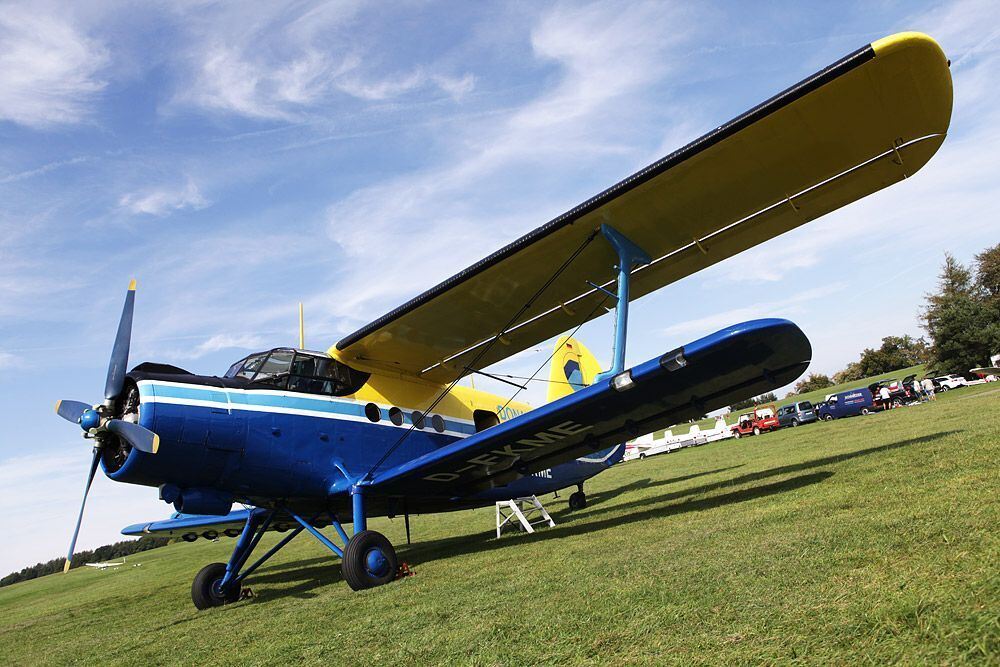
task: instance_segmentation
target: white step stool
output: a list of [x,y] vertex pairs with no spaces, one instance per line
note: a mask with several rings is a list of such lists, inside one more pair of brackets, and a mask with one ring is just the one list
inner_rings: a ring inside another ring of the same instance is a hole
[[546,524],[550,527],[554,527],[555,523],[536,496],[532,495],[528,497],[522,497],[509,500],[496,502],[497,539],[501,536],[502,530],[519,526],[528,533],[533,533],[535,525]]

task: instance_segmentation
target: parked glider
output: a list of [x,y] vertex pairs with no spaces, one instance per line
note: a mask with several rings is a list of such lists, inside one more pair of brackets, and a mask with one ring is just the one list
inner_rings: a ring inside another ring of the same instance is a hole
[[[812,353],[807,338],[794,324],[783,320],[759,320],[732,326],[626,370],[624,362],[628,302],[905,178],[919,170],[945,140],[953,97],[947,60],[935,41],[924,35],[904,32],[872,43],[631,176],[337,342],[325,353],[283,347],[245,357],[221,377],[198,376],[169,365],[142,363],[126,374],[135,285],[130,286],[113,351],[102,405],[61,401],[58,414],[79,424],[95,445],[87,491],[99,464],[114,481],[158,487],[161,498],[183,513],[169,520],[129,527],[125,534],[228,535],[238,537],[230,562],[209,564],[195,577],[191,596],[199,609],[236,600],[245,578],[304,529],[341,558],[345,581],[355,590],[387,583],[397,575],[396,551],[383,535],[365,528],[368,517],[454,510],[579,484],[575,505],[583,503],[582,481],[621,457],[621,442],[787,384],[804,372]],[[616,329],[610,370],[598,374],[593,358],[558,350],[555,369],[573,390],[535,410],[456,384],[459,379],[598,316],[605,304],[616,306]],[[250,565],[246,565],[265,530],[292,529],[279,543]],[[333,524],[342,547],[318,530]],[[354,524],[349,538],[340,517]],[[234,502],[253,508],[231,513]]]

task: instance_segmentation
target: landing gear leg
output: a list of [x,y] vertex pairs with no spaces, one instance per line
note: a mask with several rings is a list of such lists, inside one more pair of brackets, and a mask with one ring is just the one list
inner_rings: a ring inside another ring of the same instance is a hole
[[345,580],[352,589],[356,591],[387,584],[395,579],[398,571],[398,560],[394,549],[386,537],[376,531],[367,530],[365,500],[361,490],[356,487],[352,490],[353,520],[355,532],[347,544],[342,557],[342,571]]
[[578,491],[570,495],[569,500],[569,505],[570,509],[575,511],[584,509],[587,505],[587,501],[582,482],[578,486]]

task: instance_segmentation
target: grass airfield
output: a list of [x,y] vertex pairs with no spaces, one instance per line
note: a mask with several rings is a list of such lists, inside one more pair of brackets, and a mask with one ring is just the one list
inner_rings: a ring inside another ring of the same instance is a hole
[[[247,581],[256,597],[225,607],[197,613],[190,601],[190,580],[205,563],[227,560],[233,540],[176,544],[128,558],[143,565],[106,571],[82,568],[0,589],[0,664],[216,664],[347,663],[523,665],[547,663],[634,664],[853,663],[951,664],[1000,662],[1000,500],[1000,387],[990,384],[947,393],[934,403],[713,444],[617,466],[587,483],[589,507],[570,514],[566,495],[543,498],[558,525],[533,535],[508,535],[494,540],[494,509],[412,518],[414,545],[406,547],[403,520],[374,520],[369,526],[386,534],[417,574],[388,586],[354,594],[341,579],[339,565],[308,535],[301,536]],[[262,540],[265,548],[279,539],[273,534]]]

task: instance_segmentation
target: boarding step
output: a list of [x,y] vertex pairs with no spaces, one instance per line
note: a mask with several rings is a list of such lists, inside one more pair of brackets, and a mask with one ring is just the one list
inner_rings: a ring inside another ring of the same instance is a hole
[[554,527],[555,523],[540,501],[533,495],[526,497],[522,497],[496,502],[496,533],[498,539],[504,530],[515,529],[531,533],[535,532],[534,526],[545,524],[549,527]]

